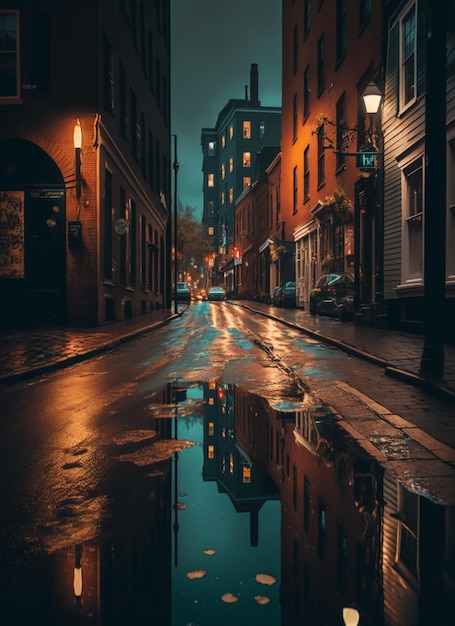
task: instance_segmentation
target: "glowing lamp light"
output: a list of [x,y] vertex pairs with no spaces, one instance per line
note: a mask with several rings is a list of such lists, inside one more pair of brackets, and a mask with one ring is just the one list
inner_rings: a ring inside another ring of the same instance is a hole
[[374,115],[378,112],[382,97],[382,93],[381,92],[374,82],[371,81],[367,86],[362,95],[365,107],[366,113],[370,115]]
[[81,597],[82,593],[82,568],[80,567],[75,567],[74,569],[73,580],[73,591],[75,596],[77,597]]
[[75,149],[81,149],[82,147],[82,130],[80,120],[78,117],[77,120],[73,130],[73,144]]
[[358,625],[360,616],[358,611],[355,609],[345,607],[347,608],[343,608],[343,618],[345,626],[356,626]]

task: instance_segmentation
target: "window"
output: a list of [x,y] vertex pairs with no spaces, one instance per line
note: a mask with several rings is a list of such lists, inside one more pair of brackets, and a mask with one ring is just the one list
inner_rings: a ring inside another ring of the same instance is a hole
[[308,200],[310,196],[310,166],[309,151],[311,147],[307,146],[304,151],[304,160],[303,158],[304,166],[304,177],[303,181],[304,191],[304,201]]
[[298,208],[298,177],[297,179],[298,169],[296,165],[293,169],[293,213],[296,213]]
[[397,529],[398,536],[397,541],[398,554],[397,557],[397,566],[402,574],[408,574],[412,579],[416,580],[418,576],[418,533],[419,511],[419,497],[415,494],[408,491],[400,485],[399,490],[399,516],[400,522]]
[[249,121],[243,121],[243,138],[248,139],[252,138],[251,137],[251,122]]
[[296,141],[297,137],[297,133],[298,117],[297,119],[298,111],[298,105],[297,94],[295,94],[293,98],[293,141]]
[[325,181],[325,156],[324,145],[323,145],[325,133],[325,129],[324,125],[321,125],[317,136],[318,140],[318,145],[317,147],[318,151],[317,155],[318,161],[318,178],[317,183],[319,187],[323,185]]
[[325,54],[324,47],[324,35],[321,35],[318,41],[317,48],[317,81],[318,95],[322,92],[325,86],[325,75],[324,58]]
[[208,187],[214,187],[214,174],[209,172],[207,182]]
[[346,44],[347,40],[346,35],[346,11],[345,0],[337,0],[336,13],[336,62],[339,63],[344,58],[346,51]]
[[305,68],[304,75],[303,100],[303,119],[306,120],[310,112],[310,69],[309,65]]
[[122,63],[120,63],[119,68],[119,117],[120,133],[122,137],[126,138],[127,132],[127,124],[126,101],[126,86],[125,71],[124,67]]
[[11,102],[20,98],[20,71],[19,36],[19,16],[17,11],[9,11],[7,12],[0,12],[0,74],[2,78],[0,82],[0,102]]
[[224,179],[226,174],[225,169],[225,163],[222,163],[221,166],[221,177],[223,181]]
[[305,533],[308,533],[310,528],[311,510],[311,497],[310,482],[307,476],[304,476],[303,502],[303,525]]
[[232,173],[234,169],[234,161],[233,157],[230,157],[229,162],[229,173]]
[[336,147],[337,151],[336,156],[336,166],[337,170],[344,166],[345,162],[345,156],[340,152],[345,149],[346,136],[345,121],[345,94],[343,93],[338,100],[336,104]]
[[243,177],[243,189],[247,188],[251,183],[251,177]]
[[265,134],[265,124],[264,122],[260,122],[259,127],[259,136],[260,138],[264,138]]
[[422,160],[419,159],[408,167],[404,172],[404,195],[405,217],[407,225],[408,253],[408,279],[419,278],[422,276],[423,259],[423,230],[422,226],[423,210],[423,167]]
[[214,459],[215,457],[215,449],[213,445],[208,445],[207,450],[207,458],[210,459]]
[[298,42],[298,29],[297,25],[295,25],[293,31],[293,67],[294,73],[298,68],[298,53],[299,47]]
[[214,207],[214,203],[213,201],[209,201],[208,204],[208,211],[209,215],[213,216],[215,212]]
[[225,148],[226,142],[226,140],[224,135],[222,135],[221,140],[221,144],[222,148]]
[[214,156],[215,154],[215,143],[214,141],[210,141],[208,144],[208,156]]
[[154,53],[153,36],[151,30],[148,33],[148,71],[149,85],[152,92],[154,92],[155,88],[154,79],[155,81],[154,70]]
[[131,88],[130,93],[130,116],[131,114],[130,121],[131,147],[132,154],[136,160],[137,158],[138,143],[137,126],[137,100],[135,92]]
[[103,42],[103,50],[104,66],[103,81],[104,103],[104,108],[111,111],[114,111],[114,67],[113,69],[114,60],[110,42],[105,36]]
[[234,200],[234,191],[232,187],[230,188],[229,189],[229,203],[231,203],[232,204]]
[[209,226],[208,229],[208,235],[212,237],[215,233],[214,232],[214,228],[213,226]]
[[232,140],[234,135],[234,128],[232,124],[229,128],[229,140]]
[[104,209],[104,256],[103,254],[104,262],[104,279],[111,280],[113,276],[112,267],[113,263],[112,244],[113,205],[112,192],[112,173],[105,169]]
[[311,0],[304,0],[304,37],[306,37],[307,36],[310,29],[311,23]]
[[400,101],[401,107],[404,107],[416,99],[416,95],[416,14],[415,5],[413,5],[410,10],[406,13],[401,22],[400,33],[401,37],[400,46]]
[[243,167],[247,168],[251,167],[251,153],[249,152],[243,152],[243,157],[242,164],[243,162]]
[[242,471],[243,480],[242,481],[244,484],[249,483],[251,483],[251,468],[248,466],[243,466]]
[[327,536],[327,530],[326,526],[327,522],[326,517],[326,511],[324,503],[320,500],[318,500],[318,539],[317,543],[318,557],[323,558],[325,554],[325,548]]

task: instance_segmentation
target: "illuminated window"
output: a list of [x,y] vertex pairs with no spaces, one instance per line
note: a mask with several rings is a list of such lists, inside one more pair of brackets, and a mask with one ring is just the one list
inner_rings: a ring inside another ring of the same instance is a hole
[[243,138],[247,139],[251,138],[251,122],[249,121],[243,121]]
[[225,148],[226,142],[226,141],[224,134],[221,138],[221,142],[222,148]]
[[214,459],[215,454],[214,453],[214,447],[213,445],[209,445],[207,449],[207,457],[210,459]]
[[232,474],[234,473],[234,457],[232,453],[232,451],[229,455],[229,473]]
[[212,397],[208,398],[208,404],[211,406],[215,405],[214,404],[214,399],[215,398]]
[[225,192],[223,192],[225,191],[221,192],[221,204],[224,205],[225,203]]
[[213,173],[209,173],[208,176],[208,187],[214,187],[214,175]]
[[232,124],[229,128],[229,140],[232,140],[234,135],[234,128]]
[[417,71],[416,64],[417,60],[416,49],[417,42],[416,37],[416,11],[414,4],[401,20],[400,31],[400,101],[401,107],[404,107],[416,99],[416,81]]
[[222,163],[221,168],[221,177],[223,181],[225,177],[225,165],[226,164]]
[[229,172],[232,173],[234,169],[234,160],[232,156],[229,161]]
[[208,234],[209,236],[213,236],[214,234],[214,228],[215,227],[212,226],[208,227]]
[[243,466],[242,471],[242,480],[244,484],[248,484],[251,483],[251,468],[248,466]]
[[251,153],[249,152],[243,152],[243,167],[251,167]]
[[251,183],[251,177],[243,177],[243,187],[244,189],[248,187]]
[[208,156],[214,156],[215,154],[215,143],[216,142],[212,141],[208,143]]
[[213,437],[215,429],[214,428],[214,422],[209,422],[208,425],[208,435]]
[[234,192],[232,186],[229,190],[229,202],[232,203],[233,203],[234,199]]
[[0,12],[0,64],[2,79],[0,83],[0,98],[2,102],[18,100],[20,97],[20,51],[18,43],[19,41],[19,17],[18,12],[13,11]]
[[215,390],[217,385],[216,380],[212,379],[209,381],[208,388],[211,390]]

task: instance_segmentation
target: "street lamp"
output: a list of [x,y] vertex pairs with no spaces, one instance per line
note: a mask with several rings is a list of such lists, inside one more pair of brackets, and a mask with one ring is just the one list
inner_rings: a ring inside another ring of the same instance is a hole
[[75,167],[76,189],[76,196],[79,201],[81,192],[81,160],[82,138],[82,130],[80,120],[78,117],[73,130],[73,143],[75,151]]
[[174,311],[176,315],[178,313],[177,294],[178,271],[177,240],[177,212],[178,207],[177,194],[177,177],[179,168],[179,164],[177,158],[177,135],[173,135],[174,141],[174,160],[173,164],[174,174]]

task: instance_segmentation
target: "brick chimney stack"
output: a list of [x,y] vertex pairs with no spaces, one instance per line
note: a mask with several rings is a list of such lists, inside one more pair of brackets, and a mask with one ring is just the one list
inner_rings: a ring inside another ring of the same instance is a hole
[[259,104],[258,85],[258,65],[253,63],[250,70],[250,101],[256,104]]

